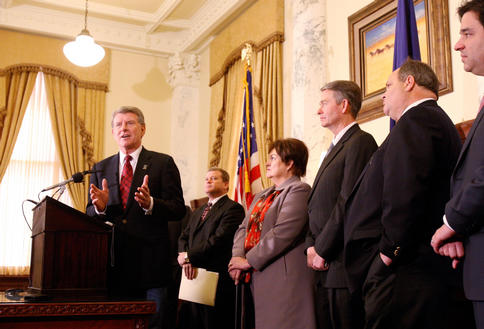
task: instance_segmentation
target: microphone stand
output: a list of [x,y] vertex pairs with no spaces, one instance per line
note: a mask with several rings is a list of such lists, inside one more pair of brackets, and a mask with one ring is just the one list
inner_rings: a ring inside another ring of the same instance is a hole
[[52,198],[55,198],[55,196],[58,192],[58,195],[56,199],[57,200],[59,200],[64,192],[65,192],[66,188],[66,185],[63,185],[61,186],[53,193]]

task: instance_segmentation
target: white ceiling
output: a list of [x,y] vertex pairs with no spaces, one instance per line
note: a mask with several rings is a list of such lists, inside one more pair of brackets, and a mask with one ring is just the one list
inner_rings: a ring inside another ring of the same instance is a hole
[[[165,56],[178,52],[186,52],[199,53],[212,39],[222,27],[241,13],[256,0],[88,0],[88,11],[87,28],[97,43],[107,47],[140,52],[154,55]],[[15,30],[30,32],[72,40],[84,27],[85,0],[0,0],[0,27]]]

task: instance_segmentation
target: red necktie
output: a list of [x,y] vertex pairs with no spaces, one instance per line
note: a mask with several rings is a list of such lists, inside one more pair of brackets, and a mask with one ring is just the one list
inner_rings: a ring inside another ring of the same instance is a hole
[[484,95],[481,100],[480,107],[479,105],[478,113],[481,111],[484,106]]
[[208,203],[204,210],[200,219],[200,220],[202,223],[210,210],[212,206],[212,204],[213,203],[209,202]]
[[126,155],[122,174],[120,184],[120,192],[123,209],[126,209],[129,193],[132,181],[133,175],[133,169],[130,162],[132,158],[130,155]]

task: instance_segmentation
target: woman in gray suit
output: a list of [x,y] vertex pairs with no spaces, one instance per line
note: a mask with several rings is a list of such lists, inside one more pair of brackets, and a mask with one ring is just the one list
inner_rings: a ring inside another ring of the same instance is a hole
[[304,250],[304,239],[308,226],[307,203],[310,186],[299,179],[305,174],[308,157],[308,149],[302,141],[290,138],[275,141],[270,147],[269,159],[266,165],[267,176],[275,184],[256,195],[243,222],[235,234],[231,260],[229,264],[229,271],[236,284],[242,281],[250,284],[254,304],[255,318],[255,328],[260,329],[295,329],[299,328],[310,329],[315,328],[315,320],[312,287],[313,275],[306,265]]

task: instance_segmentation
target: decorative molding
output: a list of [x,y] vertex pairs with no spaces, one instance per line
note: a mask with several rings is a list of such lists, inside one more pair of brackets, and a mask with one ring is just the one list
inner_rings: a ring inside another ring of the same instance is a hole
[[[142,26],[89,17],[88,22],[88,28],[91,34],[97,42],[103,46],[113,46],[116,48],[126,50],[141,50],[148,54],[157,54],[159,55],[173,53],[179,48],[179,42],[177,38],[182,32],[169,32],[154,34],[147,34]],[[18,7],[15,7],[4,11],[0,18],[0,27],[5,27],[16,30],[45,34],[68,40],[73,40],[81,30],[83,21],[79,15],[46,9],[32,8],[27,9]]]
[[169,74],[168,83],[174,88],[181,85],[186,86],[198,86],[200,78],[200,60],[199,55],[191,54],[181,54],[178,52],[169,58],[168,63]]
[[[230,17],[245,8],[255,0],[209,0],[189,19],[170,20],[164,21],[182,0],[163,1],[156,12],[152,14],[136,10],[128,9],[97,3],[90,4],[89,11],[92,15],[88,16],[88,29],[96,41],[103,46],[128,51],[133,51],[162,57],[179,52],[200,52],[197,48],[211,38],[214,31]],[[73,40],[83,27],[83,21],[84,5],[80,5],[78,1],[68,0],[35,0],[19,5],[13,6],[11,1],[0,0],[0,27],[21,31],[35,33]],[[157,28],[164,26],[181,30],[178,31],[155,32]]]
[[[142,23],[148,23],[155,22],[155,18],[153,14],[131,8],[126,8],[114,6],[99,2],[90,1],[88,4],[89,20],[93,13],[109,17],[123,20],[136,21]],[[43,6],[48,6],[52,8],[58,8],[59,10],[70,11],[68,12],[76,11],[84,15],[85,7],[84,1],[74,0],[30,0],[29,2],[40,7]]]
[[182,0],[166,0],[168,1],[164,1],[155,14],[156,18],[155,22],[147,27],[147,29],[146,29],[148,33],[153,33],[159,25],[161,25],[163,21],[176,7],[181,1]]
[[208,0],[192,18],[191,21],[191,26],[185,39],[182,40],[181,47],[182,51],[193,50],[194,47],[207,37],[216,27],[221,25],[233,14],[239,10],[243,9],[247,5],[255,1],[253,0]]
[[108,302],[72,303],[44,303],[28,304],[18,303],[4,304],[0,309],[0,317],[7,317],[40,316],[68,316],[85,315],[108,314],[112,315],[129,314],[153,314],[156,310],[156,306],[154,302],[131,302]]

